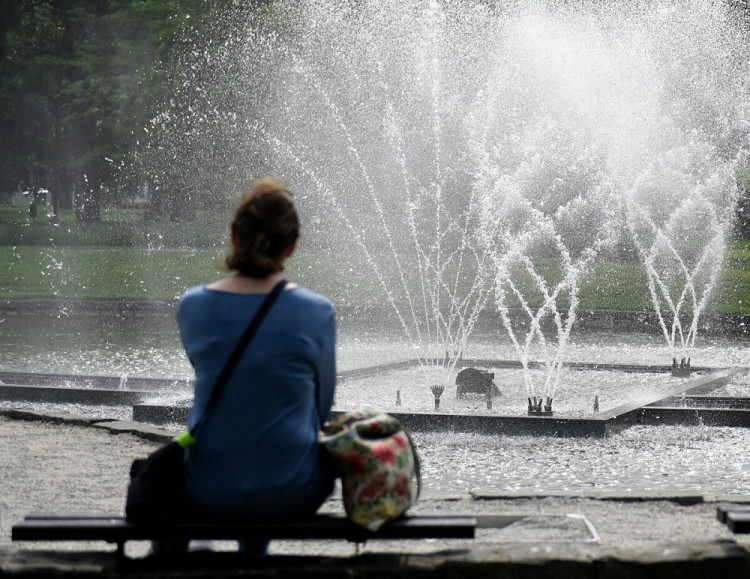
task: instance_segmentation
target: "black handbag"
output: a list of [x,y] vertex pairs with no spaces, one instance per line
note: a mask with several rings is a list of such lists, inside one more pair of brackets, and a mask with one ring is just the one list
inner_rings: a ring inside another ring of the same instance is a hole
[[126,519],[131,523],[148,526],[161,526],[177,523],[185,514],[185,469],[183,459],[185,449],[195,443],[198,431],[217,402],[236,365],[268,311],[287,283],[282,279],[268,295],[233,350],[216,382],[204,412],[192,430],[185,432],[143,459],[136,459],[131,466],[125,509]]

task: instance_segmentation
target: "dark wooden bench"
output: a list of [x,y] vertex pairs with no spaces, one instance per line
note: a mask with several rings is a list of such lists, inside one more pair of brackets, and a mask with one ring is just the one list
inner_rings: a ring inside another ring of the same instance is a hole
[[351,523],[343,514],[319,514],[307,519],[291,522],[267,523],[218,524],[196,523],[156,527],[137,526],[127,522],[122,516],[108,515],[62,515],[41,513],[29,515],[12,527],[12,541],[103,541],[117,545],[117,557],[124,558],[125,543],[129,541],[178,541],[195,539],[231,540],[246,539],[293,540],[335,540],[342,539],[359,544],[376,539],[474,539],[477,520],[475,516],[453,515],[426,515],[408,516],[386,524],[378,532],[370,532]]

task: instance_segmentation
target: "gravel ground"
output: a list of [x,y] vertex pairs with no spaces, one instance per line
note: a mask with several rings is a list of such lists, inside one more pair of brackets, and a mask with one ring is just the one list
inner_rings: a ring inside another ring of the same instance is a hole
[[129,434],[111,435],[109,431],[91,427],[11,419],[0,416],[0,543],[9,542],[12,525],[31,512],[57,512],[61,513],[100,512],[122,513],[130,463],[134,458],[144,455],[159,445]]
[[[526,518],[506,528],[479,530],[476,541],[443,541],[371,542],[364,547],[365,551],[387,551],[432,552],[444,549],[479,548],[518,543],[572,543],[579,549],[590,549],[593,554],[602,549],[621,548],[640,549],[669,544],[729,540],[748,546],[750,540],[733,534],[715,519],[716,502],[728,497],[705,497],[694,504],[680,504],[679,497],[549,496],[530,497],[505,495],[479,497],[466,495],[442,496],[434,494],[421,498],[414,511],[489,514],[524,514]],[[122,512],[130,464],[134,458],[145,455],[160,444],[129,434],[111,434],[109,430],[95,427],[21,420],[0,416],[0,544],[10,542],[12,525],[30,512]],[[355,547],[341,542],[273,542],[271,553],[351,555]],[[327,510],[341,510],[340,500],[333,498],[323,508]],[[56,544],[54,549],[81,548],[80,544]],[[130,554],[135,555],[145,551],[146,546],[136,544]],[[50,545],[24,544],[25,548],[44,548]],[[98,545],[84,545],[88,548],[103,548]],[[221,544],[223,550],[234,546]]]

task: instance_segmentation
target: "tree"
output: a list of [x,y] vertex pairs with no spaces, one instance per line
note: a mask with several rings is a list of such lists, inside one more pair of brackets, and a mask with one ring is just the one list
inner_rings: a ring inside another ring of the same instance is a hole
[[61,111],[55,97],[63,81],[58,56],[63,37],[59,24],[59,9],[52,1],[37,0],[30,2],[5,2],[0,10],[0,104],[4,113],[0,118],[0,155],[2,162],[0,173],[0,187],[4,192],[21,188],[35,190],[43,186],[51,189],[51,175],[60,167],[59,147],[55,146],[59,135]]
[[144,173],[153,185],[149,216],[155,218],[166,215],[173,219],[191,217],[198,209],[209,215],[224,211],[233,203],[238,192],[266,161],[264,147],[253,147],[254,124],[261,112],[269,85],[274,79],[273,63],[259,54],[255,45],[263,35],[271,36],[286,27],[283,13],[271,1],[233,2],[228,0],[207,5],[196,0],[195,18],[181,30],[164,63],[170,66],[163,76],[168,89],[151,124],[151,134],[144,152],[143,165]]
[[123,176],[132,178],[138,171],[127,171],[145,133],[144,129],[168,90],[165,71],[182,29],[191,18],[212,4],[205,0],[69,0],[63,3],[52,0],[19,0],[0,4],[0,104],[4,112],[0,124],[0,190],[48,188],[52,193],[55,208],[69,206],[72,199],[79,221],[86,223],[98,221],[103,200],[113,201],[124,194],[122,184],[133,186]]

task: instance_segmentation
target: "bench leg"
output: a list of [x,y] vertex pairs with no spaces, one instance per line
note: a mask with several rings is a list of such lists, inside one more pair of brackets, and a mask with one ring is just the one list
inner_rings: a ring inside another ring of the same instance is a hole
[[365,545],[365,541],[352,541],[354,542],[355,550],[355,555],[358,556],[361,554],[361,548]]

